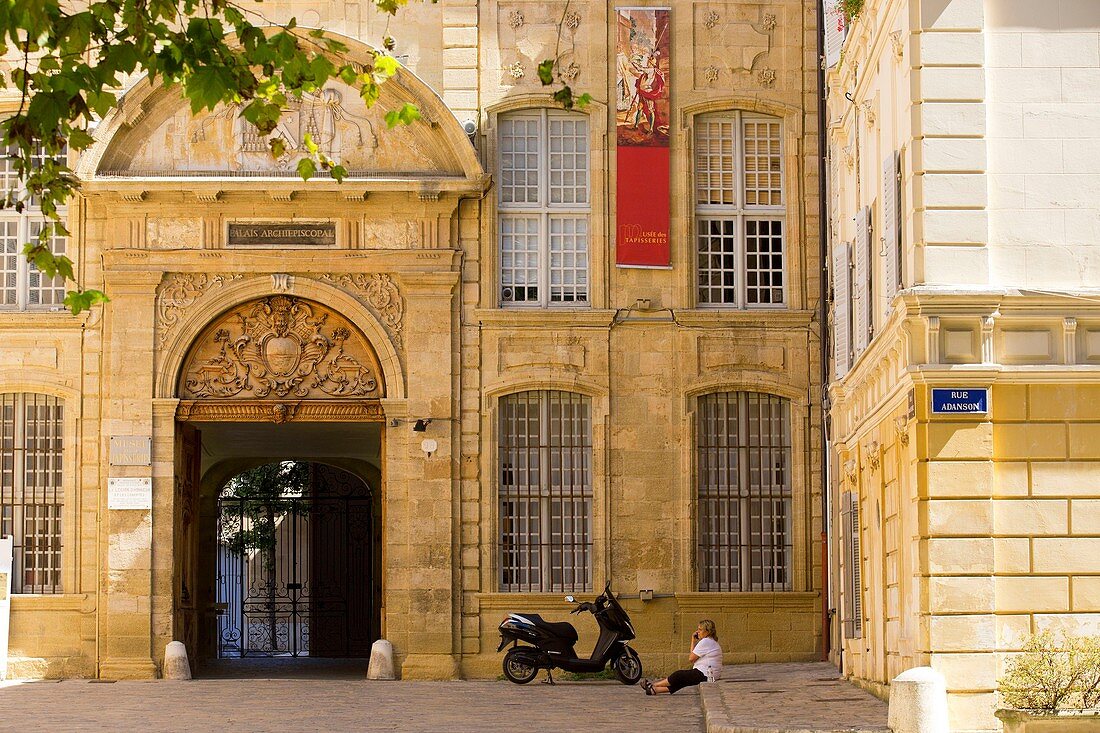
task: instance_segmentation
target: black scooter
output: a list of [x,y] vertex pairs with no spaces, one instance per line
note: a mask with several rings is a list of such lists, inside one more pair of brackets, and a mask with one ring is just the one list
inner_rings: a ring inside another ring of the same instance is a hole
[[[591,612],[600,626],[600,634],[590,658],[579,658],[574,649],[578,636],[576,629],[569,622],[548,622],[536,614],[510,614],[500,625],[501,641],[497,652],[512,644],[503,661],[503,672],[512,683],[523,684],[531,682],[537,675],[539,669],[547,669],[546,683],[553,684],[552,669],[557,668],[572,672],[591,673],[602,671],[609,662],[615,675],[625,685],[635,685],[642,677],[642,664],[636,652],[624,643],[636,637],[628,615],[612,594],[609,582],[603,592],[594,602],[582,602],[569,613]],[[576,603],[572,595],[564,597],[567,602]],[[519,645],[520,640],[532,646]]]

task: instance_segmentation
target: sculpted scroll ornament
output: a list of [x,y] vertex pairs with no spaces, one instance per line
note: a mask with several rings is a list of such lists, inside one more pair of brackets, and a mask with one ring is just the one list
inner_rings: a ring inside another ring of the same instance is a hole
[[381,273],[367,274],[357,273],[339,275],[327,274],[321,275],[320,279],[334,284],[353,293],[357,298],[373,309],[390,330],[396,344],[400,347],[403,341],[403,322],[404,308],[400,292],[396,284],[389,275]]
[[187,309],[206,292],[214,287],[220,287],[229,282],[243,279],[243,274],[222,275],[218,274],[210,275],[202,273],[176,273],[168,276],[158,288],[157,311],[158,345],[164,346],[173,329],[178,325]]
[[371,368],[363,363],[363,358],[369,359],[369,347],[361,337],[353,339],[349,328],[342,325],[326,328],[330,313],[322,312],[306,301],[283,295],[275,295],[237,308],[221,319],[209,342],[199,344],[184,372],[184,396],[202,398],[267,397],[355,397],[378,396],[378,383]]

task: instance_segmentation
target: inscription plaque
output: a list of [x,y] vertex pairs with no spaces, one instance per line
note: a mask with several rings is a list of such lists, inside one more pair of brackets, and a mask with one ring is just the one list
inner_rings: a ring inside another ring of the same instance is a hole
[[108,478],[108,510],[150,510],[152,506],[152,479],[147,477],[137,478],[122,477],[122,478]]
[[151,438],[146,436],[110,436],[109,465],[120,466],[146,466],[151,465]]
[[306,246],[329,247],[336,245],[336,226],[334,222],[228,222],[227,246],[236,247]]

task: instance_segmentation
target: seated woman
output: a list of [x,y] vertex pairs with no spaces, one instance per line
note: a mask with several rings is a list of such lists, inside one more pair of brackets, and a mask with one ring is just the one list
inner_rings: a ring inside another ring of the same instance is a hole
[[667,693],[672,694],[685,687],[697,685],[704,681],[717,681],[721,675],[723,655],[718,640],[715,623],[711,620],[705,619],[699,622],[697,630],[693,633],[689,661],[694,664],[692,669],[675,671],[666,678],[654,683],[646,679],[642,680],[641,685],[647,695]]

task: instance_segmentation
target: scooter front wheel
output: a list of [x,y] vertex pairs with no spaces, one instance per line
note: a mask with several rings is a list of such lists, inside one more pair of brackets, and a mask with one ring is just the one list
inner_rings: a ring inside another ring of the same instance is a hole
[[539,670],[530,660],[528,655],[518,648],[513,648],[506,653],[503,662],[503,672],[508,680],[517,684],[526,684],[534,680]]
[[641,679],[643,671],[642,664],[638,655],[632,648],[624,646],[622,652],[612,661],[611,665],[616,676],[624,685],[634,685]]

